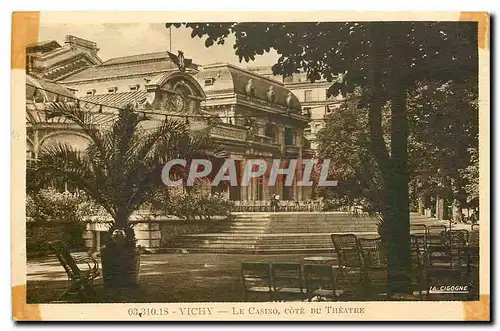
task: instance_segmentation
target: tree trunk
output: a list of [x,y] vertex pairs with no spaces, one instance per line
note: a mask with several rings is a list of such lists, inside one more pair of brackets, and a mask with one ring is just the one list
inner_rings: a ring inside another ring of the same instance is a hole
[[408,162],[408,152],[407,148],[408,138],[408,126],[406,106],[406,88],[404,72],[404,55],[399,51],[397,41],[394,46],[392,70],[393,70],[391,98],[391,172],[388,183],[387,216],[386,220],[388,241],[388,268],[389,294],[396,293],[411,293],[409,278],[411,264],[410,241],[410,210]]
[[[405,41],[405,34],[391,28],[391,24],[387,23],[382,26],[378,25],[373,26],[370,32],[373,43],[370,56],[372,60],[369,78],[372,93],[369,112],[369,123],[371,146],[371,150],[384,179],[385,207],[382,211],[383,217],[382,227],[379,231],[387,251],[388,296],[397,293],[410,293],[409,273],[411,265],[411,261],[409,237],[410,232],[409,207],[409,179],[407,167],[408,155],[407,147],[408,135],[408,127],[406,107],[406,83],[403,45]],[[382,108],[386,99],[391,100],[391,152],[389,156],[383,135],[382,120]],[[388,49],[392,55],[389,66],[385,67],[384,59],[388,56]],[[381,88],[385,80],[386,86],[386,95]],[[388,69],[388,78],[383,75],[384,69]]]
[[407,143],[408,127],[406,115],[406,90],[403,88],[396,88],[392,97],[391,114],[391,151],[392,169],[387,186],[388,195],[387,204],[387,210],[385,222],[387,234],[389,294],[394,293],[410,293],[408,277],[411,265],[409,238],[410,231],[409,208],[410,201],[409,196],[407,161],[408,156],[407,149]]

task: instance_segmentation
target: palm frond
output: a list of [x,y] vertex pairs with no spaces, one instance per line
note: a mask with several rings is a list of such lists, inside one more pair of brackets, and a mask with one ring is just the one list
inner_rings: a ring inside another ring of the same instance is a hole
[[[145,121],[152,120],[145,117],[139,116],[130,105],[119,111],[116,120],[109,126],[99,125],[98,115],[71,105],[54,104],[50,107],[47,117],[63,116],[79,126],[92,141],[83,154],[66,144],[59,144],[50,146],[40,152],[40,159],[36,173],[60,178],[72,182],[79,188],[85,191],[107,210],[122,227],[131,214],[152,197],[157,188],[161,185],[161,171],[165,162],[178,158],[189,160],[196,158],[219,159],[225,155],[221,147],[213,143],[207,133],[193,134],[184,122],[164,119],[151,129],[147,128],[152,122],[147,125],[140,125]],[[185,177],[187,169],[175,169],[176,176]]]
[[39,185],[42,185],[54,178],[70,182],[83,190],[91,196],[95,201],[103,206],[111,215],[115,215],[115,211],[106,191],[103,184],[96,175],[95,169],[92,164],[86,156],[67,143],[54,143],[43,148],[39,153],[38,161],[35,169],[32,175],[40,179]]
[[90,138],[93,143],[95,149],[99,150],[99,153],[104,154],[105,150],[102,144],[102,134],[99,128],[99,122],[95,114],[86,110],[80,108],[74,105],[59,103],[53,103],[46,108],[46,118],[48,119],[56,117],[64,117],[80,127],[85,134]]

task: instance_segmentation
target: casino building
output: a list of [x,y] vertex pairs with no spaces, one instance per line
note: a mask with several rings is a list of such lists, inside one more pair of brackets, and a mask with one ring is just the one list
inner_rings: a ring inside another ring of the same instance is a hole
[[[304,136],[304,130],[308,125],[309,117],[302,113],[301,104],[298,98],[280,82],[230,64],[222,63],[196,65],[181,55],[175,56],[166,52],[152,53],[114,58],[104,61],[99,58],[97,45],[93,42],[67,35],[64,47],[55,41],[41,42],[27,47],[27,111],[26,115],[27,137],[27,159],[36,159],[40,149],[54,141],[65,141],[82,150],[86,148],[89,139],[73,124],[63,119],[47,119],[42,115],[47,103],[80,100],[78,104],[99,116],[103,127],[110,124],[118,109],[130,103],[140,112],[147,112],[155,117],[186,115],[219,116],[218,124],[211,129],[211,136],[220,142],[229,156],[236,161],[237,169],[242,170],[249,159],[264,159],[270,169],[273,159],[281,159],[283,166],[287,166],[287,160],[311,157],[311,151]],[[283,185],[268,187],[266,176],[252,180],[249,186],[222,187],[231,200],[269,200],[271,193],[277,193],[285,200],[307,200],[311,194],[311,188],[297,186],[298,176],[290,188]],[[192,127],[198,122],[193,120]]]

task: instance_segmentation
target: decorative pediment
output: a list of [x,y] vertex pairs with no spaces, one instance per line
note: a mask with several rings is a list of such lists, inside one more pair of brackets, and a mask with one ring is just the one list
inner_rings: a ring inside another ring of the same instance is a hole
[[200,114],[200,109],[201,101],[205,100],[205,93],[197,81],[189,74],[181,72],[175,72],[156,76],[145,85],[147,93],[146,102],[152,109],[162,111],[166,113],[193,114]]

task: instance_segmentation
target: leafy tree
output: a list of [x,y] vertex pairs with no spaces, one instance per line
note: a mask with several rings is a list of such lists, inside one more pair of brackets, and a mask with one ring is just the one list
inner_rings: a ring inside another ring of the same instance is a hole
[[359,98],[352,97],[345,100],[341,106],[326,117],[326,126],[318,132],[318,157],[330,160],[330,177],[335,178],[340,183],[335,187],[319,188],[318,194],[333,202],[332,207],[337,208],[347,206],[360,205],[373,216],[381,219],[381,213],[385,204],[381,174],[377,167],[374,159],[370,152],[370,144],[368,130],[368,113],[366,108],[359,107]]
[[[366,91],[362,102],[368,109],[368,122],[371,151],[384,182],[386,205],[382,212],[386,236],[384,238],[388,254],[389,294],[410,291],[407,275],[411,264],[409,242],[409,207],[408,138],[407,95],[419,83],[426,80],[442,83],[462,80],[467,76],[473,84],[477,84],[477,24],[466,22],[321,22],[299,23],[249,23],[186,23],[187,27],[192,29],[192,37],[206,37],[204,45],[223,44],[229,33],[235,36],[235,54],[242,60],[254,60],[256,56],[274,48],[280,56],[273,68],[275,74],[289,75],[300,70],[305,71],[311,81],[323,78],[331,82],[341,74],[341,80],[334,82],[328,91],[332,94],[341,93],[345,95],[353,93],[356,87],[361,87]],[[389,147],[385,143],[382,127],[382,108],[390,102],[390,136]]]
[[[459,82],[453,81],[442,84],[436,84],[432,82],[424,82],[413,91],[408,99],[408,114],[410,130],[409,154],[415,156],[410,158],[410,175],[414,181],[425,183],[424,188],[421,193],[425,195],[436,194],[451,201],[457,200],[461,209],[467,207],[467,197],[471,195],[465,189],[475,178],[463,176],[463,171],[469,167],[474,161],[470,151],[478,148],[478,102],[477,87],[464,80]],[[445,184],[445,192],[439,189],[438,183]]]
[[[131,214],[151,199],[157,189],[163,185],[161,181],[161,173],[164,163],[172,159],[186,159],[216,156],[219,147],[202,132],[193,135],[184,122],[164,119],[155,120],[140,115],[129,106],[119,112],[115,121],[108,130],[101,127],[95,114],[80,108],[63,104],[53,104],[47,113],[47,117],[66,117],[79,126],[91,141],[84,154],[64,142],[48,146],[39,153],[39,159],[35,168],[29,174],[30,178],[36,179],[36,186],[41,187],[50,183],[54,178],[71,183],[78,189],[83,191],[106,210],[115,222],[112,228],[126,229],[129,246],[135,246],[134,232],[128,222]],[[170,175],[181,177],[185,175],[183,168],[173,168]],[[148,121],[154,125],[143,125]]]
[[[457,84],[448,83],[438,86],[431,83],[419,85],[416,90],[412,91],[408,99],[409,139],[408,149],[409,155],[408,167],[412,190],[410,190],[413,202],[438,195],[451,201],[456,200],[465,208],[470,197],[474,197],[473,186],[477,178],[474,171],[474,153],[477,149],[478,133],[477,97],[461,83]],[[348,96],[339,109],[326,118],[326,126],[318,134],[319,147],[318,151],[319,157],[330,159],[334,172],[333,176],[339,180],[339,186],[323,189],[320,193],[325,197],[338,202],[336,207],[356,204],[362,206],[376,216],[385,208],[382,191],[384,186],[369,148],[367,109],[359,106],[360,95]],[[386,105],[383,114],[384,141],[388,142],[390,137],[389,127],[390,115]],[[440,177],[445,174],[449,179],[444,189],[439,185],[444,183]]]
[[479,187],[479,161],[478,148],[470,148],[469,150],[471,161],[469,165],[465,169],[461,169],[460,172],[462,176],[466,181],[465,190],[467,194],[468,200],[467,202],[469,206],[474,208],[478,207]]

